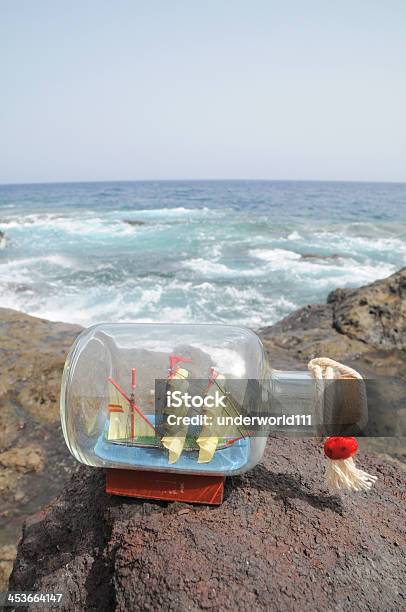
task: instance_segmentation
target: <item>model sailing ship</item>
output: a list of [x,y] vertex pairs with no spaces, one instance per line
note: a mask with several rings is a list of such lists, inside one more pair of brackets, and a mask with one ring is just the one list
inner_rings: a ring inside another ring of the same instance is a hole
[[[153,417],[148,418],[137,403],[135,398],[136,384],[136,369],[132,368],[131,392],[129,396],[112,377],[108,378],[109,401],[108,406],[109,419],[105,437],[109,443],[144,448],[159,448],[168,450],[168,463],[173,464],[177,462],[184,451],[198,451],[197,463],[207,463],[211,461],[216,451],[230,447],[247,436],[247,432],[241,427],[227,427],[227,436],[224,435],[224,428],[220,431],[216,425],[218,417],[224,414],[228,416],[238,416],[242,409],[225,389],[225,377],[211,367],[206,389],[200,391],[206,398],[220,391],[226,399],[224,405],[216,407],[214,402],[207,402],[203,410],[207,418],[205,424],[198,428],[182,424],[190,409],[184,402],[176,407],[165,406],[164,411],[163,436],[157,427]],[[189,386],[189,372],[185,367],[181,367],[180,363],[191,363],[190,359],[172,354],[169,359],[169,367],[167,379],[167,393],[186,392]],[[169,416],[174,416],[175,425],[171,423]]]

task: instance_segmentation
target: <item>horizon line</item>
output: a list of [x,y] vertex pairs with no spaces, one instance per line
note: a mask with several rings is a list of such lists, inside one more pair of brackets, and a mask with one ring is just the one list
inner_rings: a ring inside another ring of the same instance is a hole
[[361,184],[383,184],[402,185],[406,184],[406,180],[377,180],[355,179],[281,179],[259,178],[183,178],[173,178],[167,179],[158,178],[154,179],[113,179],[91,180],[60,180],[42,181],[0,182],[0,187],[29,186],[62,185],[76,184],[123,183],[172,183],[191,182],[195,183],[202,182],[212,183],[219,182],[241,182],[298,183],[338,183]]

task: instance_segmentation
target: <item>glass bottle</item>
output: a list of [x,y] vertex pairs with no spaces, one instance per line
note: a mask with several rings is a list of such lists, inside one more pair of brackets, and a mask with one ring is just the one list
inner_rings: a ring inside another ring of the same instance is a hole
[[[306,435],[317,435],[317,424],[303,421],[286,424],[282,416],[292,414],[315,417],[316,390],[308,370],[288,372],[272,369],[258,335],[245,328],[225,325],[113,323],[94,325],[80,334],[71,349],[64,368],[61,393],[61,422],[67,446],[76,459],[90,466],[219,475],[237,474],[249,470],[260,461],[270,432],[304,431]],[[252,426],[252,415],[272,418],[273,424]],[[247,424],[241,424],[237,418],[248,417]]]

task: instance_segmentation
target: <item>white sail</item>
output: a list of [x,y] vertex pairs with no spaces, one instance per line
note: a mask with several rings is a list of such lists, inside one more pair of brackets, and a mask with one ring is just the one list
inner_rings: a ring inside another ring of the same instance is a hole
[[[177,428],[180,433],[176,436],[165,435],[161,440],[164,447],[168,449],[169,453],[168,462],[172,464],[177,462],[181,455],[184,447],[188,427],[180,427]],[[188,371],[182,368],[178,368],[174,374],[168,379],[168,383],[171,385],[173,381],[183,381],[186,388],[187,388],[188,384],[186,380],[188,377]],[[189,409],[185,408],[178,410],[177,415],[180,416],[186,416]]]
[[[212,408],[206,408],[204,412],[209,418],[209,424],[203,426],[197,441],[200,451],[199,449],[198,463],[207,463],[211,461],[218,445],[219,435],[219,429],[216,425],[216,419],[221,412],[221,408],[214,407]],[[214,396],[215,392],[219,389],[224,393],[224,389],[223,387],[225,379],[223,375],[219,374],[216,379],[216,384],[212,384],[207,391],[206,396]]]
[[109,401],[108,407],[109,415],[109,426],[107,438],[109,440],[124,440],[129,437],[130,431],[129,433],[128,428],[130,413],[130,404],[121,394],[112,383],[111,381],[108,381]]

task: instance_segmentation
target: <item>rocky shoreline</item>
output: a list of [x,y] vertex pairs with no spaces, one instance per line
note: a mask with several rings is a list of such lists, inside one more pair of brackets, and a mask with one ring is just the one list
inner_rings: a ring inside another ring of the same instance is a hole
[[[395,487],[405,484],[404,466],[398,460],[406,457],[403,440],[377,442],[375,448],[396,457],[368,456],[365,463],[383,476],[376,493],[344,501],[328,496],[317,483],[322,481],[319,445],[312,441],[270,440],[264,462],[251,474],[229,482],[227,499],[219,510],[159,505],[111,499],[104,495],[100,472],[77,466],[67,451],[59,425],[59,383],[66,352],[80,330],[78,326],[50,322],[0,308],[0,580],[3,590],[12,565],[16,542],[25,518],[30,517],[25,527],[11,581],[11,588],[29,590],[53,590],[68,583],[70,609],[80,609],[84,602],[102,602],[104,579],[117,610],[131,605],[153,610],[154,601],[168,609],[208,607],[215,609],[246,609],[253,606],[265,607],[279,593],[280,608],[307,603],[316,589],[324,598],[320,605],[335,601],[340,585],[331,574],[324,586],[317,585],[316,568],[328,566],[339,574],[346,589],[350,564],[345,545],[352,536],[351,551],[358,557],[357,574],[370,570],[364,582],[366,601],[377,603],[377,595],[367,594],[367,585],[378,579],[367,563],[378,552],[386,557],[380,580],[390,603],[400,603],[399,593],[391,595],[385,572],[392,572],[391,590],[401,578],[399,549],[402,533],[395,537],[396,521],[404,520],[404,501]],[[364,375],[406,376],[406,267],[390,277],[359,289],[339,289],[331,293],[326,304],[310,305],[296,311],[277,324],[258,330],[273,365],[280,368],[303,367],[314,356],[327,355],[357,368]],[[179,537],[185,550],[196,550],[196,580],[186,576],[168,543]],[[303,597],[282,573],[301,570],[310,586]],[[250,515],[266,534],[263,552],[251,528],[246,531]],[[365,500],[376,510],[377,534],[373,536]],[[276,572],[279,562],[282,568],[270,590],[265,575],[273,567]],[[396,511],[396,519],[390,529],[382,513],[386,507],[391,514]],[[343,534],[343,547],[332,545],[336,528]],[[201,578],[203,558],[212,560],[205,579]],[[238,542],[242,532],[250,554],[244,556]],[[366,522],[364,526],[351,522],[352,511]],[[62,491],[58,499],[38,514],[34,513]],[[152,543],[150,533],[163,542],[161,549]],[[162,559],[175,568],[168,577]],[[272,525],[285,523],[280,534],[274,533]],[[37,563],[31,558],[32,551],[42,551]],[[314,556],[314,542],[321,546],[321,554]],[[240,558],[232,574],[232,558]],[[96,499],[100,501],[100,515],[94,507]],[[154,567],[154,581],[146,567]],[[253,592],[255,579],[263,583]],[[87,518],[86,526],[80,521],[84,511]],[[295,549],[296,561],[292,561],[290,551]],[[361,540],[369,552],[362,553]],[[80,469],[80,478],[71,474]],[[247,556],[248,566],[240,565]],[[225,554],[226,571],[221,564]]]
[[15,554],[15,548],[25,519],[51,500],[59,492],[76,466],[64,443],[60,426],[59,407],[59,394],[61,375],[67,351],[80,330],[77,326],[55,323],[35,318],[16,311],[0,308],[0,590],[4,589]]

